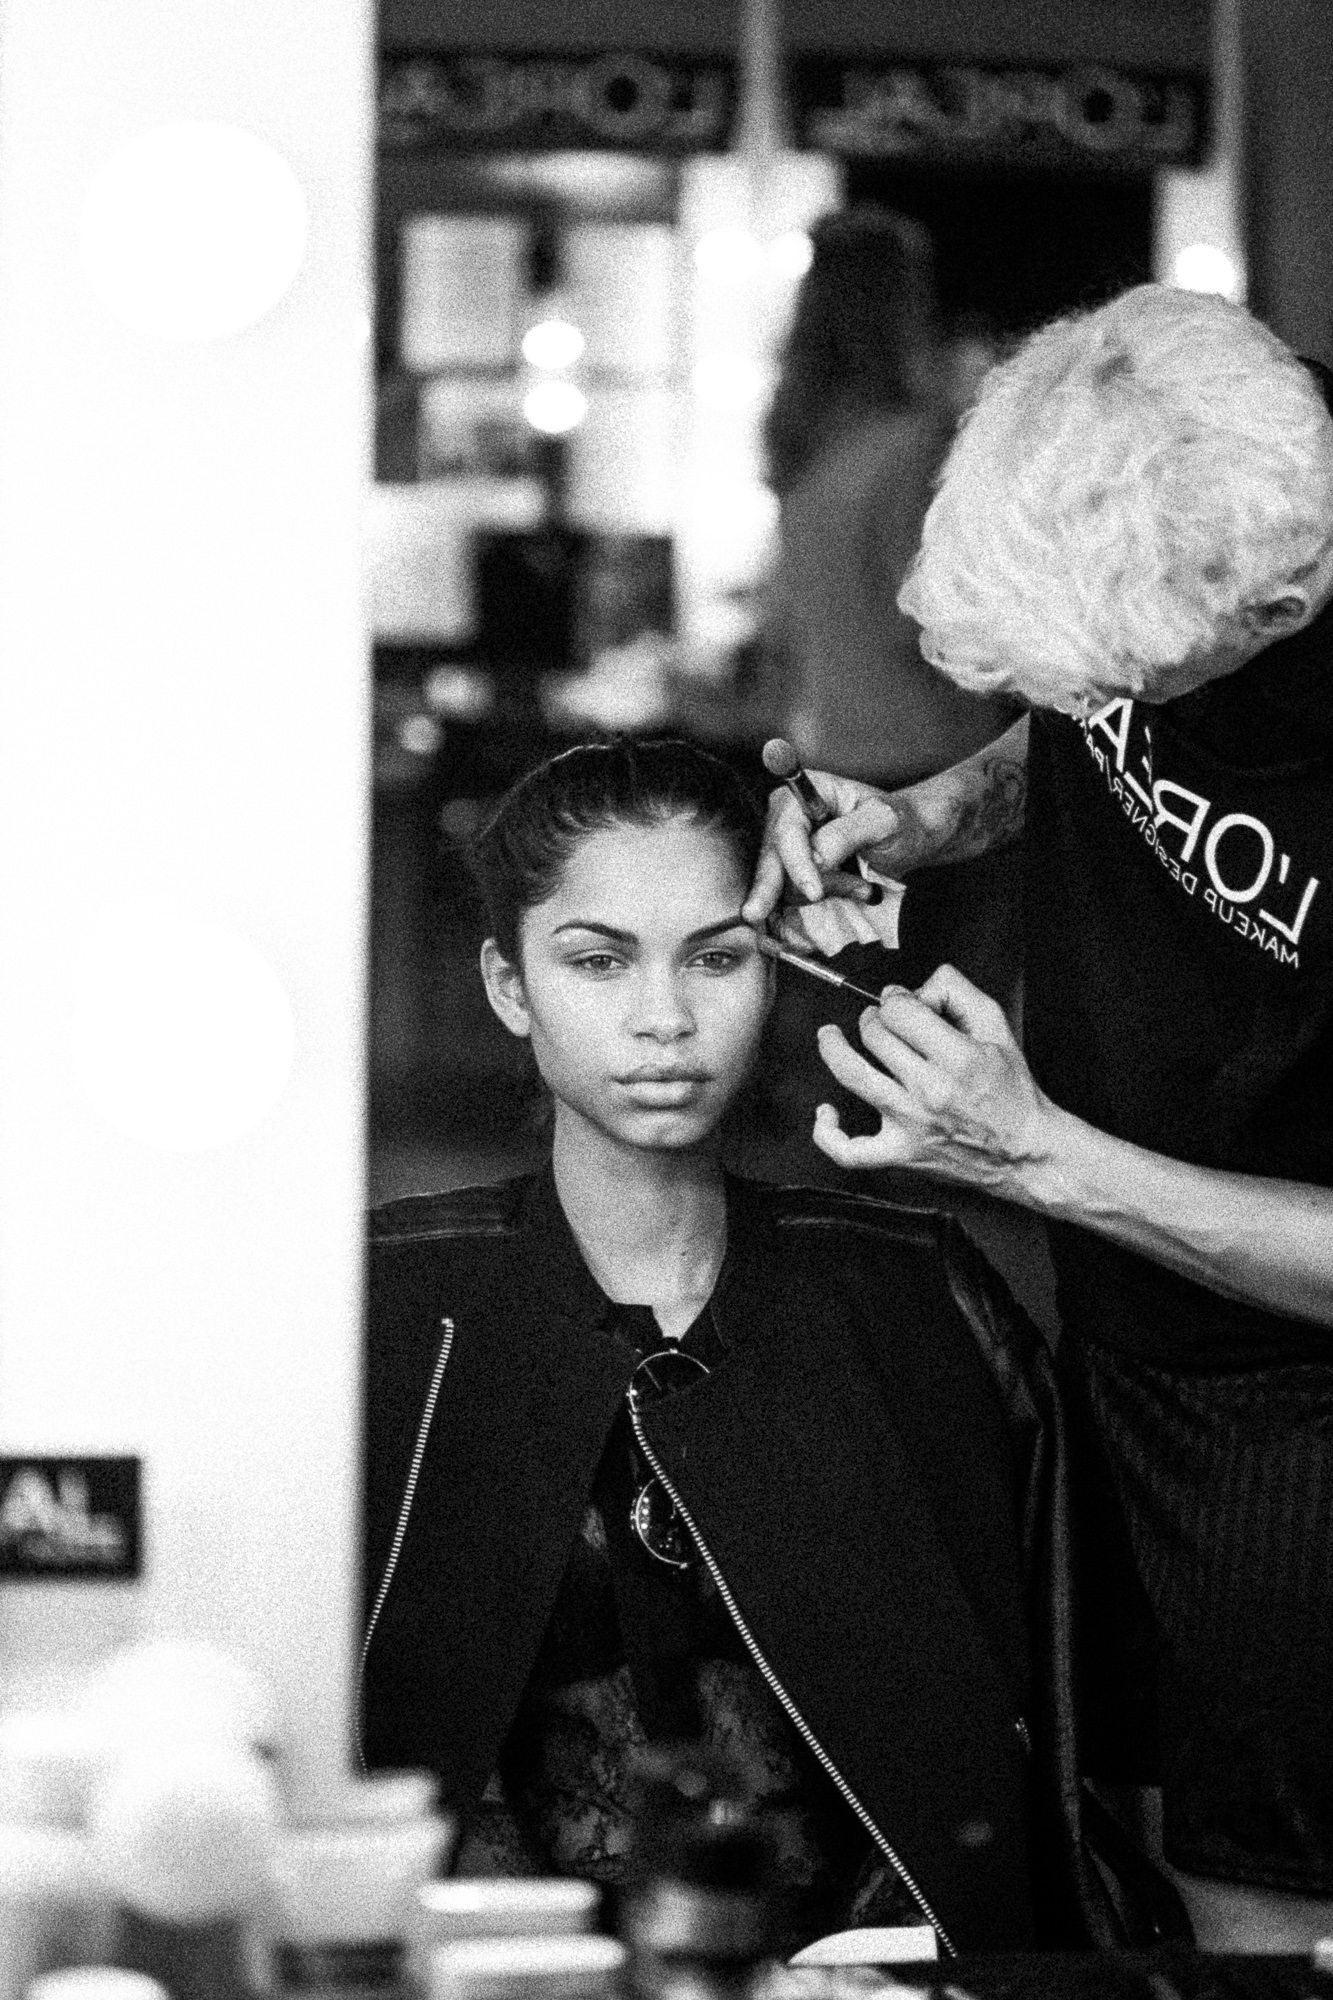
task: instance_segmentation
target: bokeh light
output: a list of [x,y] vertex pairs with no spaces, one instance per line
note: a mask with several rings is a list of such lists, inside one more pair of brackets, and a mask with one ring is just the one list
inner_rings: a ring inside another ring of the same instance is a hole
[[551,318],[534,324],[522,337],[521,349],[524,360],[532,367],[544,370],[556,371],[573,366],[583,354],[586,344],[582,332],[570,322],[559,318]]
[[1206,293],[1219,294],[1231,300],[1238,300],[1241,289],[1241,277],[1236,263],[1226,251],[1211,243],[1197,242],[1183,247],[1175,256],[1172,266],[1172,281],[1178,287]]
[[120,147],[98,168],[87,194],[81,219],[80,250],[86,279],[107,310],[134,330],[168,341],[208,341],[233,335],[261,319],[287,291],[303,261],[308,231],[307,205],[301,186],[287,162],[270,144],[248,131],[222,124],[184,119],[141,134]]
[[425,757],[435,755],[444,740],[444,729],[435,717],[424,714],[416,714],[404,719],[398,730],[398,737],[401,747],[413,755]]
[[575,429],[587,415],[587,399],[579,388],[571,382],[555,379],[536,383],[523,398],[524,419],[535,429],[547,435],[562,435]]

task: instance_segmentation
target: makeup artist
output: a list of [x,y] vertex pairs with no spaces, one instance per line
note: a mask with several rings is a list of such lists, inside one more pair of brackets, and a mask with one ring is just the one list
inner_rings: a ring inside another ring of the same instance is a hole
[[772,796],[767,845],[745,914],[766,919],[788,879],[805,899],[821,895],[817,868],[861,853],[891,875],[1021,838],[1025,868],[1023,1049],[995,1003],[949,965],[862,1015],[859,1050],[836,1028],[820,1035],[828,1070],[881,1116],[877,1134],[851,1138],[827,1104],[816,1115],[815,1143],[841,1166],[911,1168],[993,1192],[1048,1218],[1063,1324],[1061,1359],[1078,1416],[1087,1715],[1102,1776],[1164,1799],[1164,1844],[1205,1944],[1301,1947],[1333,1925],[1333,632],[1333,431],[1321,378],[1245,312],[1218,299],[1148,285],[1040,332],[989,377],[948,458],[900,604],[920,625],[924,656],[962,688],[1023,699],[1030,711],[1008,734],[945,774],[893,794],[815,773],[835,818],[814,832],[786,786]]

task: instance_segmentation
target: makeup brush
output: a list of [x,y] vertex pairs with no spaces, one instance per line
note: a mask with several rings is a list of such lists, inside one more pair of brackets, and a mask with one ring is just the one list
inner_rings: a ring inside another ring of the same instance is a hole
[[860,986],[815,960],[807,958],[784,947],[766,933],[760,932],[757,938],[758,949],[765,955],[795,968],[820,981],[842,989],[873,1005],[879,1006],[880,995]]
[[769,774],[784,783],[795,797],[813,830],[836,816],[833,808],[821,796],[801,763],[793,744],[780,737],[775,737],[764,743],[761,760]]
[[[785,784],[797,801],[812,831],[837,816],[835,810],[821,797],[790,742],[777,736],[765,742],[761,755],[765,770]],[[821,869],[826,894],[841,895],[867,905],[877,904],[885,894],[881,886],[840,870]]]

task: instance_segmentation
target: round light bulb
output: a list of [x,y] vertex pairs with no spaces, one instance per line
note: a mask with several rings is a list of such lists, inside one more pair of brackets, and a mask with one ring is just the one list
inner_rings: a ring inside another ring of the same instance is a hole
[[558,318],[550,318],[537,323],[526,332],[521,343],[522,358],[532,367],[549,371],[558,371],[573,366],[583,354],[586,344],[583,334],[571,322]]
[[444,737],[443,727],[432,715],[416,714],[404,719],[398,729],[398,738],[403,749],[416,756],[432,756],[439,749]]
[[1202,242],[1185,246],[1175,256],[1172,268],[1173,283],[1178,287],[1199,292],[1219,294],[1231,300],[1238,299],[1241,287],[1240,274],[1236,263],[1229,254],[1214,244]]
[[305,195],[289,164],[270,144],[251,133],[225,124],[185,120],[145,132],[118,148],[97,170],[84,203],[80,233],[81,262],[92,290],[115,317],[138,332],[169,341],[207,341],[232,335],[260,320],[287,291],[303,260],[309,231]]
[[546,435],[563,435],[575,429],[587,414],[587,397],[572,383],[558,379],[536,383],[523,398],[523,415],[531,427]]

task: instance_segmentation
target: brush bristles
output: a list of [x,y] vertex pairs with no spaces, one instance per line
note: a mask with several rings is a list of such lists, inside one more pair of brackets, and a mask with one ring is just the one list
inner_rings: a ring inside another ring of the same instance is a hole
[[790,779],[800,769],[800,762],[794,747],[783,738],[774,738],[763,744],[762,761],[769,774],[780,780]]

